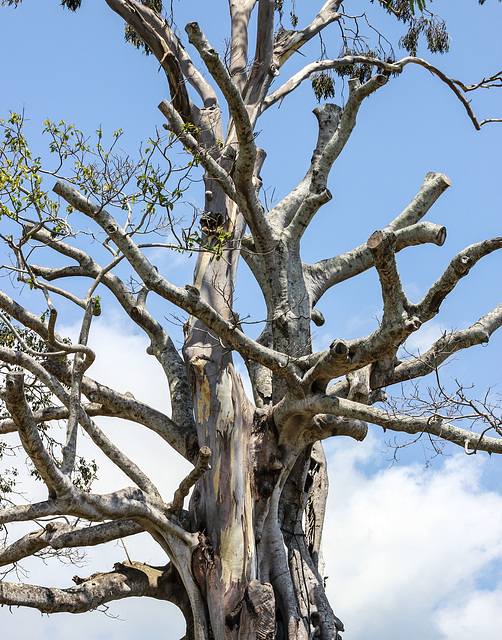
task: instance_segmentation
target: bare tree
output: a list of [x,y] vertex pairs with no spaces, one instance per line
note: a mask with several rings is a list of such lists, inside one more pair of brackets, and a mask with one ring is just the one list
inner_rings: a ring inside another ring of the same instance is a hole
[[[444,300],[481,258],[502,247],[500,237],[471,245],[456,255],[419,303],[411,303],[402,287],[395,256],[404,248],[427,243],[444,244],[445,228],[422,219],[451,182],[444,174],[428,173],[417,195],[397,217],[354,250],[310,265],[300,259],[301,239],[316,213],[333,198],[327,186],[330,171],[349,139],[364,101],[413,64],[427,69],[454,92],[476,128],[496,119],[478,120],[465,94],[475,89],[502,85],[499,72],[470,87],[445,75],[439,68],[416,56],[417,38],[424,35],[432,52],[447,49],[445,26],[426,10],[425,2],[379,1],[409,29],[403,40],[412,55],[399,60],[380,43],[371,50],[349,23],[339,0],[327,0],[309,24],[299,25],[293,6],[291,31],[282,27],[283,3],[272,0],[231,0],[231,31],[227,51],[218,54],[195,21],[185,26],[188,40],[208,72],[199,71],[168,13],[164,18],[161,0],[107,0],[107,5],[125,21],[127,38],[148,52],[165,72],[172,100],[159,104],[169,135],[151,140],[137,163],[116,153],[116,140],[106,148],[100,131],[95,147],[73,127],[46,123],[57,168],[47,169],[30,154],[19,115],[5,123],[2,147],[2,216],[19,231],[1,235],[14,257],[3,269],[45,296],[47,312],[40,318],[1,291],[3,395],[8,413],[0,422],[0,434],[17,432],[21,445],[49,492],[46,501],[16,504],[6,497],[0,524],[35,521],[39,529],[3,546],[0,563],[7,567],[44,550],[63,552],[148,532],[166,554],[166,565],[158,568],[129,560],[64,590],[0,581],[0,603],[54,612],[85,612],[122,597],[147,596],[174,602],[185,615],[188,639],[335,640],[344,627],[324,595],[321,544],[327,489],[326,465],[321,440],[339,435],[363,441],[370,423],[391,431],[435,437],[472,451],[502,452],[500,420],[488,401],[482,406],[468,399],[462,387],[454,398],[439,385],[439,395],[424,407],[417,402],[406,410],[383,404],[386,389],[432,373],[457,351],[486,342],[502,322],[502,304],[470,326],[440,338],[421,356],[400,360],[400,346],[414,332],[437,315]],[[259,172],[266,157],[254,140],[258,118],[309,78],[320,99],[331,96],[333,71],[349,80],[345,105],[326,104],[314,110],[320,132],[304,178],[275,206],[264,206]],[[113,390],[87,375],[96,355],[87,345],[93,317],[100,314],[100,293],[115,298],[127,317],[149,336],[149,354],[160,363],[170,393],[172,413],[167,416],[130,395]],[[334,286],[373,268],[378,274],[383,302],[382,322],[372,334],[353,340],[335,339],[326,351],[312,353],[311,326],[325,323],[316,303]],[[195,466],[172,497],[163,496],[143,469],[121,452],[93,420],[97,416],[116,416],[150,429]],[[261,336],[252,339],[233,307],[238,258],[243,257],[262,293],[267,313]],[[77,456],[81,429],[134,484],[100,496],[88,488],[94,471]],[[272,83],[292,55],[331,26],[342,55],[311,62],[272,91]],[[193,283],[180,288],[167,280],[148,257],[151,247],[197,252]],[[204,170],[205,206],[195,224],[177,226],[175,214],[191,174]],[[188,315],[181,354],[169,334],[166,322],[151,311],[153,295]],[[73,302],[81,315],[79,342],[72,344],[57,334],[57,299]],[[248,399],[234,365],[234,353],[245,359],[254,396]],[[60,452],[44,425],[64,420],[67,438]],[[172,166],[168,148],[180,142],[192,158],[185,167]],[[455,425],[456,412],[445,409],[445,403],[479,426],[479,431]],[[55,197],[41,188],[51,177]],[[81,1],[61,3],[76,10]]]

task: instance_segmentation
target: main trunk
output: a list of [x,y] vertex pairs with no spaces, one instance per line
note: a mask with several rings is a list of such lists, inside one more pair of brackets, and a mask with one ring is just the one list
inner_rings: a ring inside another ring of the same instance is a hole
[[[280,640],[335,639],[341,624],[334,616],[326,599],[318,564],[321,525],[315,515],[322,500],[313,499],[312,486],[327,488],[314,480],[321,467],[318,463],[320,454],[299,444],[281,442],[267,407],[258,408],[247,398],[240,378],[236,373],[229,350],[201,323],[191,318],[185,329],[185,358],[190,376],[199,443],[211,449],[211,468],[195,486],[190,505],[191,530],[199,533],[199,545],[192,558],[192,572],[204,599],[210,636],[218,640]],[[232,311],[233,293],[238,251],[230,251],[220,260],[201,253],[193,280],[202,298],[226,318],[238,322]],[[206,209],[203,219],[209,244],[212,237],[207,225],[218,216],[218,223],[232,233],[232,241],[237,247],[245,227],[241,217],[213,184],[206,184]],[[310,507],[307,535],[304,529],[304,513],[308,503]],[[297,342],[306,344],[309,336],[297,336]]]

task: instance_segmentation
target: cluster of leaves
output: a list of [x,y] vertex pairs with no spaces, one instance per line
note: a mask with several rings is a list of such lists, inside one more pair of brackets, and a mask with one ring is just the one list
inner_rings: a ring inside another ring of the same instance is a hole
[[[291,24],[295,29],[298,24],[298,16],[296,12],[295,1],[296,0],[292,0],[292,7],[289,15]],[[281,24],[284,16],[284,0],[275,0],[275,9],[278,13]]]
[[[376,67],[368,61],[363,63],[356,63],[344,64],[336,67],[332,70],[312,74],[311,78],[312,88],[318,102],[335,97],[335,80],[333,76],[333,72],[342,79],[351,78],[358,78],[362,84],[371,78]],[[381,59],[380,53],[369,48],[366,50],[349,49],[345,48],[340,52],[339,57],[350,56],[365,56],[366,58]],[[394,62],[393,57],[387,56],[386,62],[390,63]],[[389,75],[397,75],[386,72]]]
[[0,120],[0,127],[3,131],[3,139],[0,143],[0,217],[5,216],[19,222],[28,222],[27,214],[28,210],[35,210],[38,223],[44,221],[55,235],[66,229],[66,221],[58,217],[59,205],[49,197],[48,193],[42,190],[42,173],[40,157],[33,157],[23,133],[24,122],[23,115],[12,113],[7,120]]
[[318,102],[322,100],[327,100],[335,96],[335,84],[332,76],[330,72],[323,72],[312,74],[311,79],[312,88],[315,96]]
[[[414,15],[415,13],[415,4],[420,12],[426,10],[426,0],[402,0],[402,4],[407,4],[410,12]],[[393,0],[387,0],[386,5],[389,9],[393,4]]]
[[[407,33],[399,39],[399,46],[405,49],[411,56],[416,56],[418,48],[420,36],[425,36],[427,44],[427,49],[432,53],[446,53],[449,49],[449,36],[447,32],[445,21],[439,18],[426,9],[426,4],[425,0],[390,0],[385,3],[385,7],[389,13],[395,15],[397,19],[405,24],[408,29]],[[415,12],[415,6],[421,13],[420,17],[416,17]]]

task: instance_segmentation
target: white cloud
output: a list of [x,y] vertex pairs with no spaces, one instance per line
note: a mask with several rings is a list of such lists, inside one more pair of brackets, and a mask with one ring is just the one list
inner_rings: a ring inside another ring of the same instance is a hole
[[465,598],[461,598],[457,601],[446,606],[438,615],[438,625],[444,635],[445,640],[471,640],[476,637],[485,640],[499,640],[502,627],[502,585],[493,591],[484,590],[476,590],[468,594]]
[[501,628],[496,622],[500,615],[496,606],[497,592],[487,590],[485,600],[476,586],[477,580],[490,564],[502,560],[502,496],[483,488],[481,478],[483,467],[490,464],[489,459],[479,457],[475,460],[462,454],[444,460],[436,471],[417,464],[397,466],[372,473],[367,465],[376,449],[375,439],[370,438],[359,453],[356,445],[342,443],[330,458],[331,480],[330,508],[326,524],[325,557],[327,565],[329,595],[337,613],[344,620],[349,640],[361,640],[371,634],[372,640],[400,637],[416,640],[426,637],[430,640],[458,639],[455,634],[457,613],[467,603],[464,626],[470,629],[477,614],[483,614],[488,635],[477,633],[470,637],[494,638]]
[[422,354],[429,349],[435,341],[436,341],[443,335],[445,328],[437,322],[431,321],[422,326],[417,332],[411,334],[407,339],[405,345],[406,350],[411,353],[415,353],[419,350]]

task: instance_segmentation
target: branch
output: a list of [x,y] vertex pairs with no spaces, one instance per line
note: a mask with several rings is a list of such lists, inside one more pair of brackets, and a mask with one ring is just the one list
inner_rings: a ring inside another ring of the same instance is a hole
[[[364,244],[346,253],[319,262],[312,265],[304,264],[304,271],[308,284],[308,288],[312,298],[314,306],[328,289],[344,281],[360,274],[374,266],[372,255],[368,247]],[[422,222],[396,232],[396,242],[395,249],[396,253],[407,247],[429,243],[442,247],[446,238],[446,231],[445,227],[428,222]],[[386,226],[385,231],[390,228]]]
[[229,72],[232,79],[241,91],[246,81],[248,58],[248,27],[251,14],[256,4],[257,0],[242,0],[239,2],[229,2],[229,6],[231,19],[231,36],[230,51]]
[[[66,277],[70,275],[85,276],[102,282],[111,292],[134,322],[146,332],[151,341],[150,350],[164,369],[170,388],[173,423],[171,427],[172,438],[167,440],[184,457],[191,460],[192,441],[196,436],[193,414],[191,407],[191,396],[184,362],[166,331],[148,312],[144,302],[139,304],[121,280],[115,275],[109,272],[107,267],[102,268],[84,251],[53,239],[48,231],[40,231],[32,236],[59,253],[73,259],[79,263],[79,267],[74,266],[64,267],[62,272],[57,269],[48,269],[32,266],[33,271],[47,279]],[[40,325],[40,318],[34,317]],[[177,433],[173,428],[177,424]],[[27,323],[20,317],[20,322]],[[67,270],[73,270],[70,274]]]
[[368,431],[367,422],[355,419],[319,413],[312,420],[312,426],[302,436],[306,444],[311,444],[317,441],[332,437],[343,436],[350,437],[358,441],[364,441]]
[[112,572],[96,574],[82,581],[77,577],[78,585],[69,589],[49,588],[32,585],[19,584],[0,582],[0,604],[12,606],[23,606],[35,608],[44,613],[53,613],[60,612],[79,613],[94,610],[108,602],[135,596],[146,596],[164,600],[179,600],[174,591],[180,588],[180,584],[171,577],[166,576],[168,570],[158,569],[135,562],[133,563],[116,563]]
[[8,546],[0,549],[0,566],[15,563],[48,547],[56,550],[86,546],[94,546],[140,533],[144,531],[143,527],[135,522],[128,520],[118,520],[103,524],[81,528],[75,527],[63,522],[57,521],[47,523],[45,527],[30,533]]
[[263,101],[270,86],[278,71],[274,62],[274,34],[275,12],[275,0],[259,0],[257,19],[255,55],[252,68],[243,91],[243,97],[251,112],[251,121],[255,123],[262,110]]
[[202,300],[192,286],[185,288],[176,287],[162,277],[135,244],[131,238],[119,228],[112,216],[83,196],[71,186],[59,180],[53,190],[78,210],[95,220],[109,235],[124,254],[131,265],[149,289],[197,318],[220,338],[244,357],[255,360],[266,366],[298,388],[298,378],[288,356],[262,346],[247,336],[231,321],[227,321],[208,304]]
[[502,122],[502,119],[486,119],[479,122],[474,113],[469,101],[463,94],[459,87],[461,83],[448,77],[444,72],[422,59],[410,56],[393,63],[389,63],[378,59],[365,56],[344,56],[340,59],[326,60],[310,63],[267,97],[264,102],[263,111],[283,99],[314,73],[325,70],[357,64],[371,65],[390,73],[401,73],[408,64],[416,64],[426,69],[441,79],[453,92],[463,105],[474,126],[478,130],[485,124],[491,122]]
[[[356,118],[360,107],[364,99],[386,84],[388,79],[382,75],[377,75],[363,84],[356,78],[349,80],[349,97],[338,121],[338,114],[337,110],[326,119],[318,116],[320,127],[320,133],[316,151],[313,156],[310,169],[301,184],[308,185],[307,199],[299,206],[288,227],[288,236],[293,239],[299,239],[307,228],[320,206],[331,199],[331,195],[327,188],[327,182],[331,168],[348,141],[356,124]],[[336,121],[337,125],[329,140],[325,141],[325,132],[331,131]]]
[[72,502],[68,495],[62,498],[52,499],[36,503],[25,505],[19,505],[6,509],[0,511],[0,525],[15,522],[25,522],[47,517],[68,515]]
[[[441,246],[446,238],[446,231],[444,227],[427,222],[419,223],[442,193],[452,184],[445,174],[433,173],[427,173],[419,192],[408,206],[390,223],[385,228],[383,233],[391,231],[396,232],[396,241],[395,252],[399,251],[405,247],[426,243],[431,243]],[[306,276],[310,282],[309,288],[314,306],[325,292],[331,287],[349,278],[359,274],[373,266],[373,260],[367,245],[362,245],[351,251],[319,262],[313,265],[303,265]]]
[[451,180],[445,175],[440,173],[428,172],[422,184],[419,192],[408,206],[392,222],[387,225],[386,230],[395,231],[408,227],[417,223],[423,218],[437,200],[447,188],[451,186]]
[[502,248],[502,238],[494,238],[469,246],[455,256],[439,279],[433,284],[424,298],[415,308],[415,313],[420,319],[422,323],[434,317],[438,312],[441,304],[446,297],[455,287],[461,278],[465,277],[473,266],[483,257],[497,250]]
[[[174,449],[180,453],[185,451],[187,459],[193,458],[192,450],[196,445],[196,437],[191,433],[183,433],[171,419],[163,413],[137,400],[129,393],[122,394],[84,375],[82,381],[82,393],[93,402],[92,406],[100,407],[100,412],[95,414],[117,417],[132,421],[147,427],[162,437]],[[46,368],[66,386],[71,380],[71,372],[68,364],[59,361],[45,363]],[[60,419],[46,417],[41,413],[41,421],[51,419]],[[0,430],[3,423],[0,422]]]
[[165,100],[158,107],[168,121],[171,129],[180,139],[196,160],[218,184],[229,198],[237,203],[238,196],[233,182],[230,176],[211,156],[209,152],[204,149],[188,131],[180,115],[171,103]]
[[[76,354],[73,361],[68,423],[67,424],[67,436],[65,446],[63,450],[63,459],[61,469],[63,474],[70,476],[74,466],[76,454],[78,428],[81,403],[81,398],[82,378],[87,367],[87,363],[80,354]],[[86,347],[94,310],[97,302],[96,298],[90,298],[88,302],[81,328],[78,344]]]
[[456,352],[480,344],[486,344],[493,333],[502,326],[502,303],[468,328],[444,335],[432,345],[429,350],[413,359],[399,363],[395,368],[391,377],[384,381],[384,385],[391,385],[427,375],[435,370]]
[[[112,462],[118,466],[129,478],[148,493],[158,496],[158,491],[146,475],[108,439],[84,411],[80,408],[78,421],[94,442]],[[69,396],[57,379],[53,376],[40,364],[32,358],[21,352],[0,347],[0,360],[12,364],[17,365],[29,371],[39,379],[58,399],[64,405],[69,409],[70,403]],[[37,426],[31,417],[35,431]],[[65,483],[70,482],[64,475]],[[18,419],[13,415],[14,421]],[[20,410],[22,415],[22,406]],[[60,473],[59,469],[55,470]]]
[[22,445],[24,449],[47,486],[51,494],[62,496],[73,493],[73,486],[68,478],[62,473],[46,450],[40,437],[32,414],[24,395],[24,373],[16,372],[6,375],[6,405],[17,427]]
[[[318,121],[318,137],[310,166],[306,174],[297,187],[287,195],[269,212],[268,217],[274,227],[278,230],[283,230],[291,221],[294,215],[307,199],[308,200],[314,168],[313,159],[321,155],[329,141],[330,141],[339,126],[342,110],[339,106],[332,104],[325,104],[320,107],[314,109],[313,112]],[[314,215],[315,211],[310,209],[305,213],[308,215]],[[320,192],[322,195],[323,191],[321,188]]]
[[311,24],[301,30],[295,31],[287,31],[276,41],[274,48],[274,57],[278,59],[278,66],[282,67],[285,62],[297,51],[305,44],[330,24],[338,20],[340,16],[338,9],[342,3],[342,0],[328,0],[324,5],[319,13]]
[[175,513],[180,513],[183,507],[184,500],[188,495],[190,490],[195,484],[210,468],[209,461],[210,461],[211,453],[209,447],[205,446],[200,449],[200,451],[196,466],[184,480],[180,484],[174,495],[173,501],[170,505],[170,509]]
[[437,436],[444,440],[458,445],[465,449],[482,450],[491,453],[502,453],[502,438],[495,438],[456,427],[437,416],[428,417],[408,416],[387,412],[375,407],[365,405],[342,398],[324,395],[316,395],[294,403],[285,402],[277,406],[274,411],[274,416],[276,423],[279,427],[294,416],[300,413],[309,414],[325,413],[372,423],[391,430],[410,434],[425,433]]
[[384,307],[382,323],[391,322],[402,314],[407,303],[406,297],[403,291],[395,258],[395,248],[396,238],[393,232],[383,232],[379,230],[374,232],[367,242],[367,245],[372,255],[374,264],[378,274],[380,282]]
[[166,22],[153,10],[141,2],[130,0],[106,0],[109,7],[123,18],[146,44],[158,60],[166,75],[169,85],[170,92],[174,106],[185,122],[190,121],[192,114],[192,105],[189,98],[182,72],[177,48],[174,44],[174,37]]
[[[36,424],[57,420],[66,420],[69,416],[69,408],[62,406],[52,406],[39,409],[33,413],[33,418]],[[111,414],[99,403],[89,403],[81,405],[83,410],[90,416],[106,416]],[[15,432],[17,429],[16,424],[12,418],[0,419],[0,435]]]
[[190,43],[195,46],[206,66],[217,83],[227,102],[236,132],[238,144],[238,153],[233,173],[234,180],[238,196],[237,203],[256,239],[270,237],[270,228],[265,218],[263,208],[258,198],[253,182],[253,178],[257,152],[254,137],[253,126],[239,89],[233,82],[224,64],[216,50],[211,47],[199,26],[196,22],[191,22],[185,27]]

